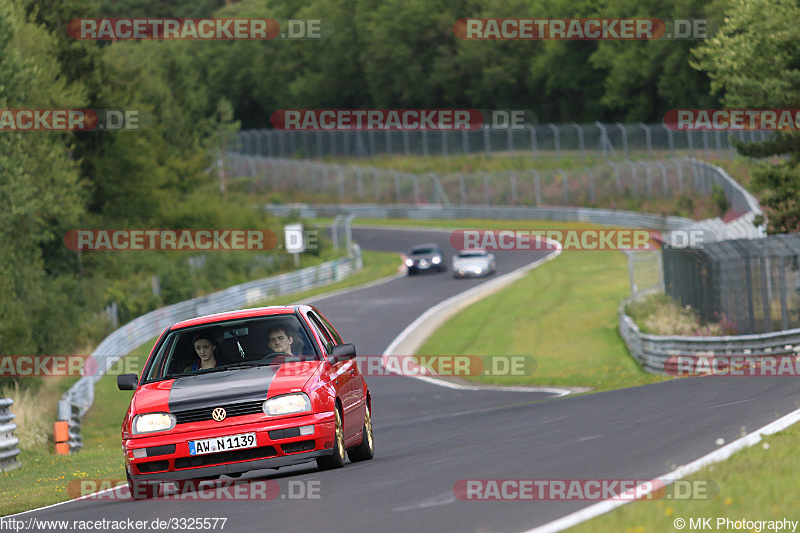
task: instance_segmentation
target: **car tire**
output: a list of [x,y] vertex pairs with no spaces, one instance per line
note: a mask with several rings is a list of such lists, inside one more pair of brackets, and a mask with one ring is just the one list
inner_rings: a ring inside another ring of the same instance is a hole
[[126,475],[128,483],[128,487],[130,495],[133,500],[142,500],[151,499],[157,497],[159,488],[159,483],[143,482],[137,482],[132,479],[129,473],[126,472]]
[[362,430],[363,434],[362,441],[358,446],[352,449],[348,450],[347,454],[351,462],[356,462],[374,459],[374,444],[370,410],[369,405],[367,405],[366,409],[364,425]]
[[335,410],[335,428],[333,454],[317,458],[317,465],[320,470],[327,470],[340,468],[344,466],[345,462],[345,448],[343,432],[343,425],[342,416],[338,407]]

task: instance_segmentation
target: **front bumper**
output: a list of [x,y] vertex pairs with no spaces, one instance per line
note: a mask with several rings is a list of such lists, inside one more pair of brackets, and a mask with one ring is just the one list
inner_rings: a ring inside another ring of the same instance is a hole
[[[124,439],[122,444],[128,473],[133,480],[182,480],[240,473],[263,468],[275,468],[308,462],[333,453],[335,421],[333,412],[324,412],[276,420],[263,420],[219,427],[209,423],[194,425],[193,429],[176,433],[172,431],[148,436]],[[256,447],[199,455],[190,455],[188,442],[250,432],[256,432]],[[314,425],[314,433],[307,435],[282,436],[293,433],[293,428]],[[134,457],[134,450],[144,453],[146,457]]]

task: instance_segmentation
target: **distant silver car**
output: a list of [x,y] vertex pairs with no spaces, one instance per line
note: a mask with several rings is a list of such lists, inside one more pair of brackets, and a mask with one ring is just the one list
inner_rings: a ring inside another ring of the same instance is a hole
[[496,272],[496,266],[495,255],[481,249],[460,250],[452,259],[452,270],[456,278],[473,277],[482,277]]

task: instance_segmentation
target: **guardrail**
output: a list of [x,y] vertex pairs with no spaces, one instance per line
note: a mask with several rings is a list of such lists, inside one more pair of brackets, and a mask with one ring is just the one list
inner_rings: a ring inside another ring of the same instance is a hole
[[80,420],[93,404],[95,383],[115,364],[134,349],[162,333],[165,328],[177,322],[198,316],[244,308],[268,298],[306,290],[338,281],[363,267],[361,249],[355,244],[349,256],[290,273],[241,284],[201,297],[192,299],[155,310],[135,319],[112,333],[102,341],[91,355],[96,363],[97,371],[91,375],[80,378],[62,397],[59,407],[59,415],[69,413],[68,418],[58,420],[72,420],[70,427],[69,450],[74,451],[80,448]]
[[757,357],[766,355],[775,356],[796,354],[800,349],[800,329],[778,331],[760,334],[706,337],[682,336],[662,336],[642,333],[632,318],[625,313],[625,307],[631,300],[627,299],[619,306],[619,331],[626,344],[631,355],[645,370],[651,373],[665,375],[676,375],[679,370],[675,365],[675,356],[742,356]]
[[18,458],[20,451],[18,447],[19,442],[18,438],[13,436],[13,432],[17,429],[17,425],[13,422],[15,415],[10,412],[10,407],[15,401],[9,398],[2,398],[0,401],[0,472],[16,469],[22,467]]

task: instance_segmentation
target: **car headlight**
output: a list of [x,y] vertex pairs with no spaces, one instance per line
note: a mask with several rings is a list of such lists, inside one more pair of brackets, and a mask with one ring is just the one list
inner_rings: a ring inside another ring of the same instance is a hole
[[434,256],[432,259],[432,263],[436,264],[440,264],[442,260],[443,259],[439,256]]
[[414,263],[412,259],[406,259],[405,261],[405,265],[409,267],[413,266]]
[[169,413],[148,413],[134,416],[132,427],[133,434],[142,434],[169,430],[175,427],[176,423],[176,417]]
[[278,396],[271,398],[265,401],[262,407],[264,413],[271,416],[300,413],[304,412],[311,411],[311,403],[309,397],[304,393],[296,393]]

